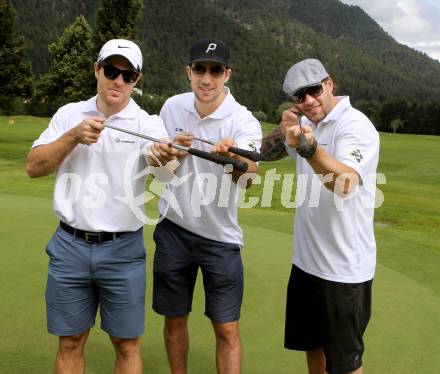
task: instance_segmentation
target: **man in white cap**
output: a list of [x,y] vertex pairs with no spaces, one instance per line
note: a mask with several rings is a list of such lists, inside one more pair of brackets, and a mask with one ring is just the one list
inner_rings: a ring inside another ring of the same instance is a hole
[[376,247],[373,226],[376,170],[379,152],[379,137],[375,128],[366,116],[352,107],[347,96],[334,96],[335,84],[320,62],[314,59],[306,59],[292,66],[286,75],[283,88],[293,101],[293,107],[283,112],[279,133],[284,135],[286,151],[296,159],[296,169],[298,176],[307,176],[307,180],[298,177],[297,191],[305,194],[304,201],[296,208],[293,250],[293,263],[288,287],[286,312],[285,345],[287,349],[306,351],[310,374],[330,374],[362,373],[363,335],[370,318],[371,308],[371,289],[376,263]]
[[103,131],[105,122],[125,129],[159,138],[168,137],[162,120],[143,111],[130,97],[133,89],[141,77],[142,55],[137,45],[129,40],[115,39],[107,42],[102,48],[93,69],[97,82],[97,95],[86,101],[68,104],[60,108],[53,117],[48,127],[34,143],[28,156],[27,171],[31,177],[40,177],[56,172],[56,179],[54,195],[54,211],[60,222],[46,249],[50,259],[47,279],[46,298],[48,331],[60,337],[56,361],[56,373],[84,373],[84,348],[99,305],[101,320],[101,328],[108,333],[116,351],[115,373],[142,373],[140,338],[144,331],[145,303],[145,250],[143,240],[142,223],[129,198],[131,192],[136,197],[145,191],[145,177],[135,178],[147,165],[145,157],[149,142],[108,129]]

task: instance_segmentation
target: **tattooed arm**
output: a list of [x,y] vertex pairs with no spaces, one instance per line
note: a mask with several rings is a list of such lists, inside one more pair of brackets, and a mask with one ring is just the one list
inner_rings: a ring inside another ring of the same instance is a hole
[[277,126],[273,131],[263,137],[262,142],[261,148],[260,152],[262,156],[262,161],[275,161],[279,160],[288,156],[288,154],[285,149],[285,137],[281,131],[280,126]]

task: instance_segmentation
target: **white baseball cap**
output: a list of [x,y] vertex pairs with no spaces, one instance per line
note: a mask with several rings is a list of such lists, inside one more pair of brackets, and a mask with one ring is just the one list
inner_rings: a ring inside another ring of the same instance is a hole
[[134,42],[124,39],[113,39],[106,42],[101,49],[98,56],[97,62],[99,63],[111,56],[115,56],[116,55],[121,56],[127,59],[135,70],[135,71],[140,72],[142,68],[143,59],[142,54],[138,46]]

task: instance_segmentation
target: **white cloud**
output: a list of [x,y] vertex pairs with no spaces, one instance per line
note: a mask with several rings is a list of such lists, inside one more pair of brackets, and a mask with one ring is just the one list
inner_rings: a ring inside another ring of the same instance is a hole
[[360,6],[364,10],[381,25],[383,29],[399,42],[424,52],[432,57],[440,60],[440,43],[439,39],[440,31],[440,2],[437,0],[375,0],[342,0],[343,3]]

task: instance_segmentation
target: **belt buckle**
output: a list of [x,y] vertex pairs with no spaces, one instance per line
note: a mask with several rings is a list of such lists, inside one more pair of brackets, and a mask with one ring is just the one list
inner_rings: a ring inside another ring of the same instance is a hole
[[[84,238],[87,243],[97,243],[101,244],[102,240],[101,233],[99,232],[95,233],[91,232],[86,232]],[[92,238],[96,237],[97,235],[98,239],[97,241],[92,239]]]

